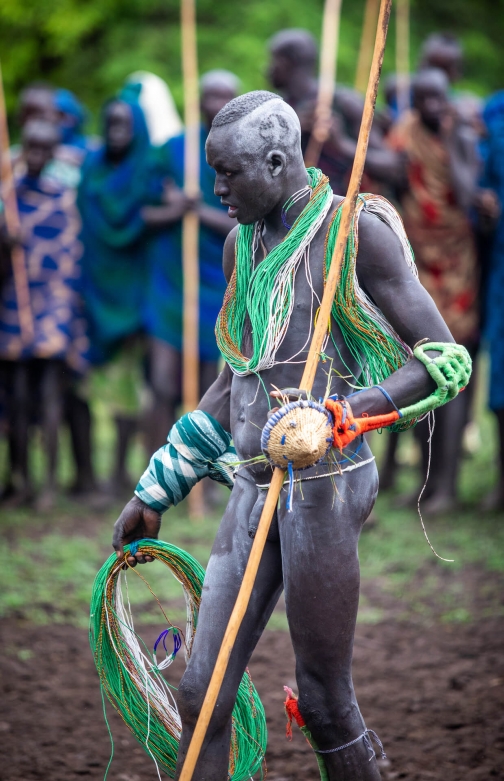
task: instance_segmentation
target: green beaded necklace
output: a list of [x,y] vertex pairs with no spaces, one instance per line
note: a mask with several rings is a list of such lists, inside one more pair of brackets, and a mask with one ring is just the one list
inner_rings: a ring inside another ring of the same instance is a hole
[[[217,344],[225,360],[236,374],[243,375],[259,372],[274,365],[276,353],[286,334],[293,307],[295,273],[305,254],[313,237],[322,224],[332,205],[333,193],[327,177],[318,169],[310,168],[307,172],[311,193],[310,199],[282,242],[278,245],[253,269],[253,262],[256,239],[258,235],[258,225],[241,225],[238,231],[235,248],[235,266],[216,325]],[[247,314],[251,323],[253,351],[249,358],[242,353],[242,341]]]

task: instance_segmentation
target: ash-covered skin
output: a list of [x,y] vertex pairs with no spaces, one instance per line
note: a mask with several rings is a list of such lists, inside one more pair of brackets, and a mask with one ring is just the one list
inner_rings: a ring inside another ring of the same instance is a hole
[[[373,463],[336,478],[337,494],[330,478],[304,482],[302,495],[296,491],[292,513],[285,510],[286,495],[283,491],[272,534],[267,542],[249,605],[232,654],[217,704],[193,777],[203,781],[224,781],[227,777],[232,708],[241,676],[283,588],[291,636],[296,656],[296,675],[302,713],[320,749],[333,749],[359,737],[366,728],[354,695],[351,673],[352,644],[359,596],[359,569],[357,547],[361,527],[373,507],[378,487],[377,470]],[[262,240],[268,252],[287,235],[281,219],[282,204],[308,182],[300,148],[300,126],[294,111],[279,99],[269,99],[249,113],[223,124],[215,121],[207,142],[207,159],[216,171],[215,191],[241,224],[264,220]],[[207,571],[194,646],[177,698],[183,725],[178,764],[180,773],[228,620],[237,595],[251,547],[248,531],[251,516],[256,517],[264,498],[255,484],[267,482],[272,471],[261,465],[243,470],[244,477],[238,477],[216,538]],[[359,281],[410,347],[420,340],[453,341],[450,334],[428,294],[407,268],[399,241],[390,229],[373,216],[361,214],[358,265]],[[234,376],[227,366],[199,404],[231,432],[241,460],[260,454],[260,436],[270,407],[256,376]],[[261,373],[266,389],[299,387],[313,326],[312,294],[301,266],[295,282],[295,302],[288,332],[276,359],[282,362],[304,347],[297,363],[281,363]],[[339,752],[324,755],[330,781],[375,781],[381,777],[362,740]],[[432,391],[431,381],[423,365],[414,359],[382,383],[399,407],[415,402]],[[120,556],[123,543],[145,536],[157,536],[160,519],[137,500],[132,500],[116,523],[114,545]],[[322,298],[324,242],[331,212],[310,246],[310,267],[314,291]],[[356,415],[386,413],[391,407],[380,392],[373,389],[357,396],[352,406]],[[224,271],[228,280],[233,270],[236,228],[229,234],[224,251]],[[319,365],[313,392],[316,397],[325,395],[330,362]],[[332,331],[345,362],[354,372],[357,368],[349,355],[336,324]],[[330,341],[325,350],[338,373],[348,374]],[[349,393],[348,385],[334,374],[331,392]],[[252,335],[246,332],[242,349],[249,355]],[[307,201],[302,201],[289,212],[294,220]],[[230,110],[247,106],[243,96]],[[365,444],[359,455],[366,460],[370,451]],[[130,564],[146,561],[139,554]],[[260,263],[264,254],[260,250],[254,262]],[[342,199],[334,195],[334,208]]]

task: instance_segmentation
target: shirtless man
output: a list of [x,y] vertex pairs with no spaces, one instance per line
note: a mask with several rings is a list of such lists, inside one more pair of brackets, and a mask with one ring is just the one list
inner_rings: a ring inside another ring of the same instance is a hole
[[[227,780],[232,709],[242,674],[283,588],[296,662],[299,708],[320,750],[334,750],[324,755],[330,781],[376,781],[381,775],[363,737],[366,728],[354,694],[351,671],[352,649],[359,594],[358,538],[378,491],[377,473],[367,442],[362,443],[357,459],[364,466],[336,477],[337,497],[331,479],[308,480],[296,494],[291,512],[287,511],[284,491],[265,548],[249,606],[231,656],[229,666],[194,774],[194,781],[223,781]],[[293,109],[271,92],[251,92],[232,101],[216,116],[206,145],[207,159],[216,172],[215,191],[240,225],[260,224],[261,232],[253,261],[256,265],[287,236],[281,208],[291,196],[308,184],[301,150],[299,121]],[[256,487],[270,481],[271,469],[263,464],[239,469],[207,569],[195,643],[177,697],[183,728],[177,765],[180,772],[251,549],[249,528],[260,513],[265,494]],[[425,337],[444,343],[454,341],[434,304],[404,261],[404,251],[395,233],[380,220],[362,210],[357,270],[360,283],[410,348]],[[301,362],[307,353],[307,339],[313,331],[313,316],[323,292],[324,243],[331,217],[343,197],[335,195],[322,225],[311,241],[308,261],[313,291],[301,270],[295,277],[293,313],[274,366],[260,373],[265,389],[298,387],[304,364],[288,360],[299,350]],[[240,462],[261,454],[261,431],[268,418],[268,398],[255,374],[235,375],[227,364],[198,407],[231,432]],[[123,544],[160,534],[161,517],[154,500],[150,506],[135,496],[126,506],[115,525],[113,544],[119,557],[124,556]],[[423,365],[414,357],[381,384],[398,407],[429,396],[434,386]],[[358,369],[335,322],[325,351],[342,376]],[[371,388],[354,397],[352,404],[354,415],[391,412],[393,407],[379,389]],[[224,272],[229,281],[233,270],[238,227],[229,234],[224,249]],[[317,398],[326,394],[328,362],[319,366],[312,395]],[[251,355],[253,334],[245,327],[242,348],[244,355]],[[348,393],[346,382],[336,374],[330,392]],[[288,210],[290,224],[307,203],[307,196]],[[126,559],[132,567],[151,558],[138,553]],[[327,465],[304,471],[303,476],[327,473]],[[340,459],[356,450],[352,444],[344,451]]]

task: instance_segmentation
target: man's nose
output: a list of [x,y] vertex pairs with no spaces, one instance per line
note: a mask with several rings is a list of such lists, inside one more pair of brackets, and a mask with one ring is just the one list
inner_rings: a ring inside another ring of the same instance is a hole
[[230,193],[227,177],[223,175],[216,174],[214,189],[214,194],[217,196],[222,197]]

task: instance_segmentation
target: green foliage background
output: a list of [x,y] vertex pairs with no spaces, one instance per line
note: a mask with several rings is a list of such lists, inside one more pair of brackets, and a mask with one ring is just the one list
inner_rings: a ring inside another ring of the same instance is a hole
[[[126,75],[137,69],[151,70],[167,80],[180,107],[182,102],[178,0],[2,0],[0,4],[0,56],[3,68],[8,109],[12,118],[18,92],[28,81],[41,79],[74,90],[95,115],[103,101],[117,90]],[[323,0],[233,0],[197,0],[200,71],[221,66],[235,71],[242,80],[245,90],[265,87],[266,41],[275,32],[286,27],[305,27],[319,37]],[[414,66],[422,37],[435,30],[450,30],[462,37],[467,57],[465,78],[462,87],[485,95],[503,86],[504,52],[502,37],[504,26],[504,0],[411,0],[412,62]],[[342,83],[353,83],[365,0],[343,0],[338,77]],[[384,72],[394,70],[394,22]]]

